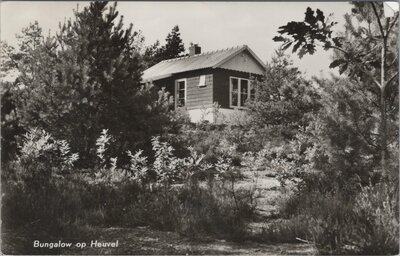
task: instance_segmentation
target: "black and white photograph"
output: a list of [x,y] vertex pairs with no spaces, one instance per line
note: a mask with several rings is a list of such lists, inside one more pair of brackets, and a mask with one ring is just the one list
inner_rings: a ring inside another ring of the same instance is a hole
[[0,5],[1,161],[1,233],[0,254],[5,255],[399,255],[399,2],[395,1],[111,1],[2,1]]

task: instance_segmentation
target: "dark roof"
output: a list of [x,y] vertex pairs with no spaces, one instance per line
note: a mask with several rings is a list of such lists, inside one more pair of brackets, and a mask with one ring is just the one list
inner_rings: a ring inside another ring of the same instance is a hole
[[238,54],[246,50],[250,53],[259,64],[265,69],[265,65],[254,53],[247,45],[240,46],[221,50],[213,51],[191,56],[187,56],[173,59],[165,60],[145,70],[141,79],[145,82],[153,80],[157,80],[168,77],[172,76],[174,74],[189,71],[207,68],[216,68],[232,58]]

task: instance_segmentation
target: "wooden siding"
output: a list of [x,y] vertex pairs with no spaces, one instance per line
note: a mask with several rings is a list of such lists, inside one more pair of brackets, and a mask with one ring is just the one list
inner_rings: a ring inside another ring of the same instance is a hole
[[202,106],[207,107],[213,104],[212,100],[213,98],[213,75],[211,74],[205,74],[206,76],[205,82],[206,86],[200,87],[199,86],[200,76],[196,76],[187,78],[187,104],[186,102],[187,109],[201,108]]
[[248,51],[245,51],[240,53],[220,66],[219,67],[223,69],[226,69],[239,71],[252,73],[257,74],[264,74],[264,69],[254,58]]
[[[186,105],[185,105],[188,110],[193,109],[198,109],[203,107],[211,107],[213,103],[213,78],[212,69],[203,69],[205,70],[200,70],[181,73],[177,74],[172,77],[160,80],[154,82],[154,84],[160,88],[165,87],[168,92],[175,98],[175,81],[181,79],[186,79]],[[200,75],[206,75],[205,86],[199,87]]]
[[[203,107],[210,108],[215,101],[223,108],[230,108],[229,103],[229,94],[230,78],[231,76],[249,79],[252,75],[261,78],[262,76],[252,74],[245,72],[216,68],[218,69],[207,69],[182,73],[173,76],[165,79],[155,81],[154,84],[160,88],[165,87],[168,92],[175,98],[175,82],[176,80],[185,78],[187,82],[186,107],[188,110],[195,109],[199,109]],[[206,86],[202,87],[198,87],[200,75],[206,75]]]

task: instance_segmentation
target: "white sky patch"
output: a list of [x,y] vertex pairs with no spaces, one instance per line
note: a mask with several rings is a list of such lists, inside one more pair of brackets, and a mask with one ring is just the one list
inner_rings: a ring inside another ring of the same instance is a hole
[[399,2],[384,2],[384,11],[385,17],[392,17],[396,14],[395,13],[399,11]]

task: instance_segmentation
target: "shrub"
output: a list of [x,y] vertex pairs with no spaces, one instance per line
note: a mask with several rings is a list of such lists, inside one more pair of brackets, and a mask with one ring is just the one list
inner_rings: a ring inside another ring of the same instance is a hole
[[[188,153],[187,157],[176,157],[172,146],[158,137],[152,138],[152,146],[154,153],[154,160],[141,155],[143,151],[126,152],[131,164],[121,166],[117,159],[108,148],[114,139],[104,130],[96,142],[98,159],[95,169],[76,169],[73,164],[79,156],[70,152],[68,143],[54,139],[46,132],[35,129],[26,134],[21,150],[21,156],[15,161],[11,162],[3,169],[2,176],[3,197],[2,216],[4,227],[11,230],[21,229],[25,234],[45,240],[69,237],[76,239],[82,238],[86,231],[79,227],[105,226],[130,226],[147,225],[164,230],[176,231],[190,237],[196,237],[202,235],[212,235],[223,238],[242,240],[247,234],[246,223],[253,215],[255,208],[254,192],[241,188],[236,188],[235,183],[240,174],[237,168],[232,167],[232,148],[222,153],[215,164],[207,163],[203,154],[199,154],[192,148],[187,148]],[[31,243],[27,237],[25,243]],[[40,231],[44,234],[34,234]]]
[[254,210],[253,206],[248,198],[241,197],[239,202],[236,202],[231,193],[219,183],[215,183],[210,187],[202,187],[195,183],[190,183],[181,188],[174,189],[166,193],[161,189],[153,193],[148,206],[147,224],[159,229],[176,231],[190,237],[198,237],[204,235],[215,235],[220,238],[237,239],[243,239],[246,233],[246,221],[251,218]]
[[361,193],[357,196],[354,204],[343,207],[342,201],[335,201],[338,203],[330,203],[323,205],[327,210],[326,214],[316,218],[312,230],[317,247],[321,253],[373,255],[382,254],[398,254],[399,246],[399,217],[395,210],[398,203],[392,196],[388,186],[384,184],[380,184],[375,186],[369,186],[362,189]]
[[[377,185],[364,187],[361,191],[353,200],[349,200],[347,195],[343,195],[340,191],[330,194],[323,194],[316,192],[303,193],[295,195],[288,200],[285,206],[282,210],[282,215],[290,218],[288,223],[295,224],[293,230],[303,230],[304,239],[314,242],[320,254],[358,254],[362,255],[371,254],[398,254],[398,248],[399,227],[398,216],[398,203],[393,193],[386,184],[379,184]],[[289,226],[285,223],[285,226],[278,225],[279,230],[285,229]]]
[[[59,186],[70,185],[63,177],[70,173],[74,162],[78,159],[77,153],[71,153],[68,143],[65,141],[53,139],[49,134],[42,130],[36,129],[31,129],[24,137],[24,143],[20,150],[21,154],[16,161],[11,162],[4,166],[2,174],[3,196],[3,220],[5,220],[5,225],[11,223],[36,221],[38,219],[47,219],[52,216],[52,209],[43,209],[46,204],[52,199],[54,193],[58,190]],[[20,211],[13,211],[18,209]],[[16,216],[20,218],[13,218]]]

